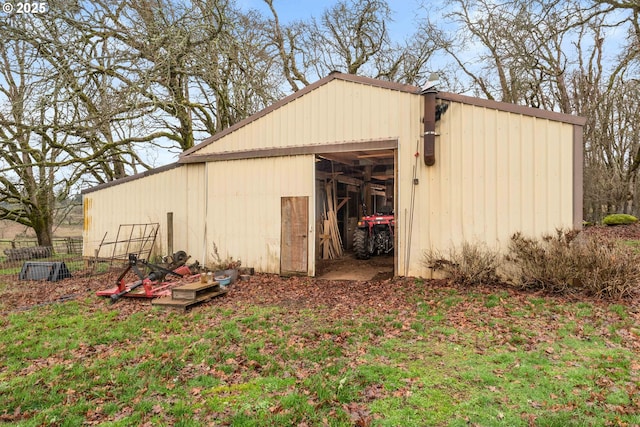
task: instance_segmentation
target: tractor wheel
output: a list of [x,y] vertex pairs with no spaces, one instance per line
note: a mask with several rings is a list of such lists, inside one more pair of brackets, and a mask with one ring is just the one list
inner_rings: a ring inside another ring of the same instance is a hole
[[357,259],[370,259],[370,254],[368,249],[369,245],[368,243],[369,237],[366,229],[361,229],[359,228],[355,230],[354,237],[353,245],[355,254]]

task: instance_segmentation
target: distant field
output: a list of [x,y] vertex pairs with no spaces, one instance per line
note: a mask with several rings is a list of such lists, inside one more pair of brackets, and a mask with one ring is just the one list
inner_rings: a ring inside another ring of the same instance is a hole
[[[54,229],[54,237],[77,237],[82,235],[82,224],[83,226],[82,210],[79,208],[75,211],[64,220],[59,226]],[[17,238],[22,239],[36,238],[36,236],[33,229],[12,221],[0,220],[0,240],[13,240]]]
[[[0,220],[0,261],[4,254],[4,250],[12,247],[12,241],[30,240],[37,239],[33,229],[12,221]],[[78,208],[62,222],[63,223],[54,230],[54,238],[82,237],[82,209]],[[30,242],[27,246],[33,246]]]
[[17,236],[25,236],[34,237],[35,235],[32,230],[20,224],[10,221],[0,220],[0,239],[3,240],[5,239],[10,240],[14,239]]

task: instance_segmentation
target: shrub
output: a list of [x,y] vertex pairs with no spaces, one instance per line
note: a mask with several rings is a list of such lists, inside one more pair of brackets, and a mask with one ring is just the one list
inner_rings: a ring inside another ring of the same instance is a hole
[[632,247],[609,240],[605,240],[601,238],[590,238],[584,244],[579,255],[582,261],[579,279],[585,290],[594,296],[608,298],[627,298],[634,297],[638,292],[640,281],[640,266],[638,254]]
[[429,251],[425,252],[422,262],[426,267],[442,271],[454,282],[466,286],[470,286],[493,283],[499,281],[496,272],[501,262],[501,258],[498,251],[491,250],[482,245],[465,242],[460,248],[452,248],[449,252],[449,256],[445,257],[439,251]]
[[509,243],[506,254],[503,258],[498,251],[489,250],[484,245],[465,243],[459,248],[452,248],[447,257],[436,251],[425,251],[422,262],[427,267],[444,272],[452,282],[466,286],[471,286],[501,282],[508,282],[525,289],[540,290],[566,294],[571,292],[584,293],[602,298],[630,298],[638,295],[640,287],[640,255],[631,247],[599,236],[588,236],[577,231],[557,230],[556,235],[546,235],[539,239],[527,237],[519,233],[514,234]]
[[611,226],[616,225],[625,225],[637,223],[638,219],[634,216],[626,214],[612,214],[605,217],[602,221],[603,224]]
[[575,291],[585,292],[598,297],[613,298],[624,298],[636,295],[640,281],[640,267],[638,256],[631,248],[603,238],[578,236],[578,231],[558,231],[555,236],[545,236],[541,239],[532,239],[517,233],[511,238],[507,255],[505,258],[510,281],[522,287],[564,293]]
[[219,254],[217,246],[215,242],[213,242],[213,251],[211,255],[212,260],[208,267],[210,271],[217,271],[238,269],[241,265],[241,261],[236,259],[235,261],[232,257],[228,257],[223,260]]
[[578,276],[579,266],[575,264],[577,260],[571,246],[571,242],[575,237],[577,233],[573,232],[567,232],[559,230],[555,236],[546,235],[539,239],[530,238],[517,233],[512,236],[505,259],[507,263],[506,271],[510,281],[517,285],[526,288],[549,290],[555,292],[564,292],[573,286]]

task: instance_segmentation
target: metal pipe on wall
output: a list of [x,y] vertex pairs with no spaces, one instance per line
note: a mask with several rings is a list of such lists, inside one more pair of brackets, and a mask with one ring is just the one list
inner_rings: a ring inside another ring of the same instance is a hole
[[435,165],[435,140],[436,134],[435,130],[436,114],[436,98],[437,90],[433,89],[429,89],[423,93],[424,95],[424,116],[423,120],[424,124],[424,132],[423,136],[424,140],[424,148],[423,153],[425,165],[430,166]]

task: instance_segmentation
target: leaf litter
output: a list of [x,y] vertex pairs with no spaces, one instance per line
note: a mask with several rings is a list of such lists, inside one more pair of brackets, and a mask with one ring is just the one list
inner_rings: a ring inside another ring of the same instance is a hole
[[[563,296],[519,290],[500,284],[466,288],[441,280],[426,280],[411,278],[394,278],[368,282],[320,280],[306,277],[285,278],[275,275],[257,274],[248,281],[237,281],[225,296],[195,307],[184,315],[189,318],[215,308],[225,312],[230,320],[235,319],[241,334],[251,327],[253,334],[268,334],[240,320],[250,316],[256,307],[278,307],[269,324],[292,327],[295,333],[277,330],[271,332],[287,338],[287,347],[299,352],[316,347],[325,340],[341,350],[338,355],[327,355],[323,363],[301,360],[283,361],[277,346],[266,340],[259,353],[272,358],[264,363],[242,357],[240,347],[234,349],[233,344],[224,352],[237,355],[228,357],[215,367],[206,363],[186,364],[180,372],[181,381],[203,375],[213,376],[230,387],[227,393],[233,393],[232,384],[246,384],[248,379],[260,377],[264,370],[280,369],[282,377],[296,381],[287,391],[303,388],[305,380],[342,359],[350,360],[339,374],[344,377],[345,371],[370,362],[366,355],[368,346],[399,338],[418,341],[425,338],[418,331],[426,315],[441,315],[448,330],[433,330],[431,336],[432,340],[452,344],[460,343],[474,335],[476,352],[481,355],[498,345],[511,352],[538,350],[556,363],[561,363],[560,354],[569,350],[556,346],[559,329],[570,322],[574,325],[571,333],[578,339],[589,340],[598,337],[610,348],[622,348],[640,355],[640,301],[606,301],[573,295]],[[150,301],[145,299],[125,298],[110,306],[108,298],[97,297],[94,292],[111,286],[118,273],[98,276],[76,274],[71,278],[56,282],[35,282],[13,281],[0,288],[0,322],[5,323],[9,314],[49,304],[63,304],[73,300],[87,313],[115,309],[118,318],[125,319],[136,313],[152,312]],[[341,407],[355,425],[370,426],[379,415],[370,413],[367,403],[392,396],[410,396],[413,388],[409,385],[392,390],[377,382],[361,388],[359,402],[342,403]],[[640,411],[640,400],[635,397],[626,405],[607,403],[606,389],[615,391],[621,386],[599,379],[600,392],[591,391],[588,399],[595,404],[608,405],[607,410],[621,415]],[[72,351],[75,360],[111,357],[127,342],[111,346],[82,344]],[[372,332],[363,340],[344,327],[349,321],[378,323],[385,318],[381,330]],[[631,378],[626,384],[628,396],[640,396],[640,364],[634,360],[629,367]],[[34,360],[24,373],[66,363],[62,356],[55,354],[45,360]],[[102,401],[87,413],[87,424],[103,422]],[[194,400],[205,400],[209,392],[195,385],[188,390]],[[7,421],[23,419],[26,415],[18,407],[11,413],[4,413],[0,419]],[[615,236],[640,236],[640,226],[616,231]],[[327,324],[325,329],[305,323],[309,313]],[[624,319],[609,307],[614,303],[625,308],[628,318]],[[573,311],[577,304],[588,304],[591,311],[580,315]],[[304,390],[308,395],[307,403],[312,406],[321,404],[312,391]],[[441,348],[434,348],[430,356],[444,359],[448,356]],[[285,411],[278,403],[267,408],[273,415]],[[551,406],[552,410],[569,410],[572,402]],[[127,417],[131,408],[122,408],[116,417]],[[66,398],[71,402],[79,398],[72,389]],[[543,403],[531,399],[531,409],[538,409]],[[487,304],[488,298],[499,294],[498,303]],[[330,326],[342,321],[339,332]],[[414,354],[414,360],[422,360],[426,355]],[[153,414],[161,412],[161,406],[153,407]],[[499,389],[491,386],[490,393],[500,393]],[[166,388],[176,387],[169,381]],[[575,389],[576,394],[588,391]],[[594,364],[592,359],[583,362]]]

